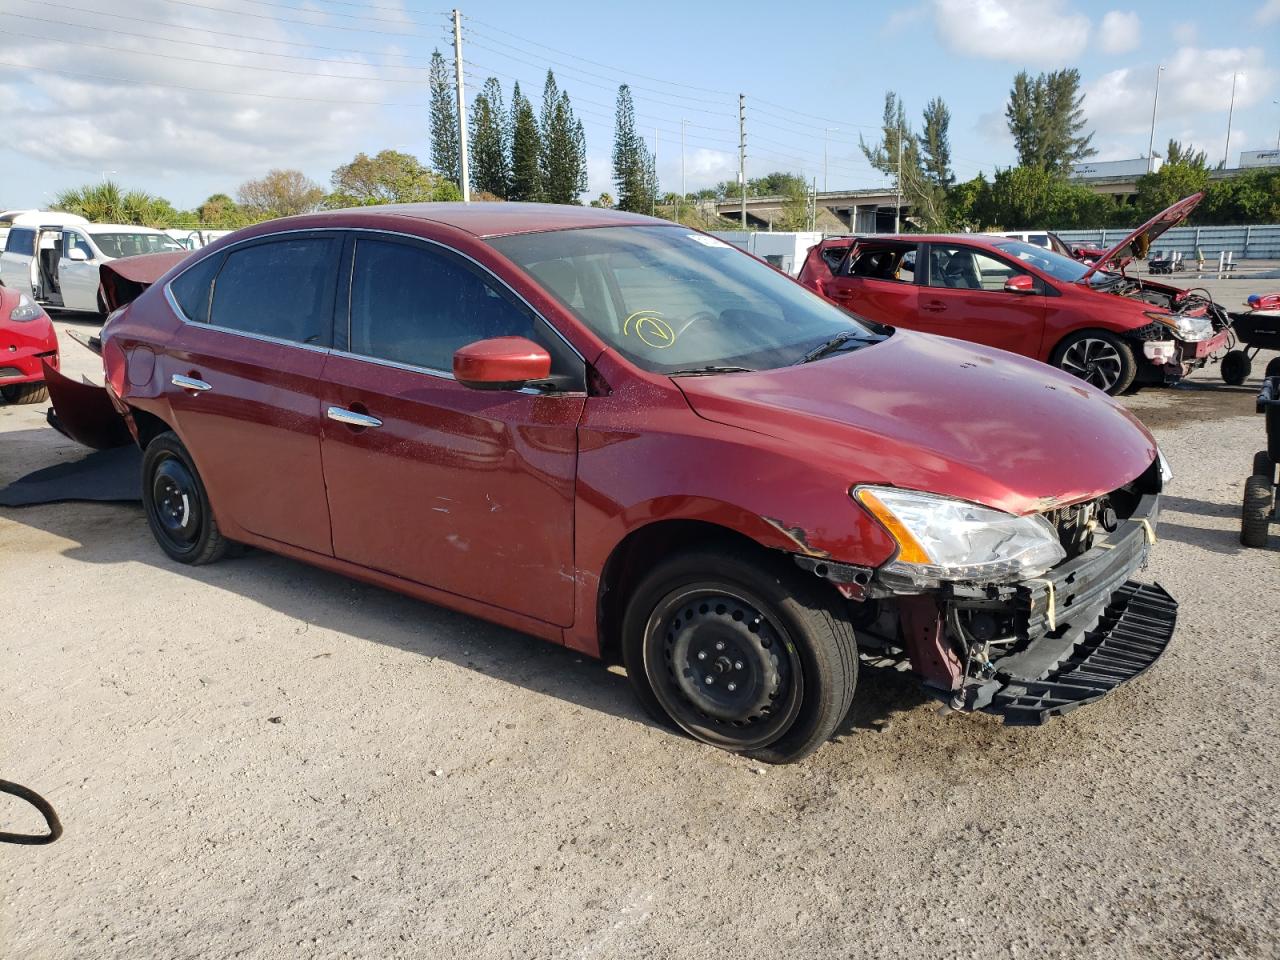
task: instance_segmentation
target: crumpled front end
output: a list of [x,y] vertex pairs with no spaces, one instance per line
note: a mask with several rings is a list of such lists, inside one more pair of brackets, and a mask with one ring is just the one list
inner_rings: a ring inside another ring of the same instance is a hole
[[1156,536],[1162,480],[1159,461],[1135,481],[1107,495],[1041,514],[1058,533],[1066,558],[1039,575],[1006,582],[986,583],[945,582],[925,590],[887,569],[871,570],[798,557],[798,565],[832,581],[850,601],[851,616],[863,651],[880,658],[907,660],[929,689],[957,710],[997,712],[1011,723],[1041,723],[1096,700],[1145,671],[1164,653],[1175,631],[1177,604],[1160,586],[1137,581]]

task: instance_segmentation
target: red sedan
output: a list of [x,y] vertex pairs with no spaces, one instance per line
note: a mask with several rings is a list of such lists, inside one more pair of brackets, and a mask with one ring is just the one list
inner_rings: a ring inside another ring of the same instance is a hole
[[48,397],[42,363],[46,362],[56,370],[59,363],[58,343],[53,325],[44,310],[27,296],[13,289],[0,286],[0,394],[6,402],[15,404],[36,403]]
[[878,236],[828,239],[811,249],[798,279],[835,302],[875,321],[984,344],[1050,363],[1113,395],[1139,384],[1174,382],[1207,362],[1229,339],[1230,316],[1201,291],[1189,291],[1100,269],[1104,265],[1145,258],[1155,238],[1184,219],[1203,197],[1198,193],[1175,204],[1122,240],[1090,265],[1015,239],[983,234]]
[[[985,709],[1036,722],[1102,695],[1158,658],[1173,632],[1175,604],[1161,589],[1130,580],[1144,561],[1166,472],[1151,435],[1123,408],[1071,378],[990,349],[862,323],[751,256],[684,226],[604,209],[513,204],[393,206],[309,215],[247,228],[184,259],[108,320],[102,336],[108,399],[144,450],[144,509],[157,542],[174,561],[207,564],[243,542],[504,624],[626,666],[640,697],[655,715],[707,743],[776,763],[800,758],[828,739],[853,702],[860,647],[909,661],[929,688],[958,709]],[[88,442],[86,397],[53,383],[58,424]]]

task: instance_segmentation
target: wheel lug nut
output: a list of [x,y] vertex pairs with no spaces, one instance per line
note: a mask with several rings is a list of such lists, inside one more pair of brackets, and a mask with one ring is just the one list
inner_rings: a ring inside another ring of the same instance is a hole
[[725,649],[725,645],[723,641],[717,641],[715,646],[718,651],[721,651]]
[[727,684],[727,688],[730,693],[736,690],[736,684],[732,682]]
[[742,661],[735,661],[734,666],[736,670],[742,670],[744,665],[743,665]]
[[707,656],[706,651],[699,651],[696,657],[700,660],[705,660]]
[[704,680],[704,685],[712,685],[714,682],[714,677],[710,676],[706,676]]

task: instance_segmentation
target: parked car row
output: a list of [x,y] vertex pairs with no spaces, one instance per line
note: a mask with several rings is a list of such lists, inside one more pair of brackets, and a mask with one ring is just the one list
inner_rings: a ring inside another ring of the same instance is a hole
[[[776,763],[800,759],[828,739],[855,699],[860,650],[903,659],[953,709],[996,711],[1012,722],[1039,722],[1102,696],[1158,659],[1172,635],[1177,605],[1161,588],[1133,581],[1151,546],[1168,471],[1149,432],[1122,407],[1074,377],[999,349],[862,320],[733,246],[681,225],[608,209],[511,203],[406,205],[299,216],[250,227],[192,254],[108,264],[103,273],[129,272],[100,338],[106,388],[96,391],[50,372],[55,423],[70,436],[99,447],[128,436],[143,449],[143,501],[157,543],[177,563],[221,560],[235,543],[252,545],[495,621],[625,666],[640,699],[656,716],[706,743]],[[1054,297],[1035,281],[1052,273],[1017,255],[1025,245],[1010,240],[1011,296]],[[935,261],[946,277],[954,241],[930,238],[913,247],[922,278]],[[906,240],[881,248],[901,271]]]
[[[1186,217],[1203,196],[1198,193],[1168,208],[1088,265],[1023,240],[988,234],[932,235],[883,235],[826,239],[811,249],[799,276],[801,282],[838,304],[875,321],[983,344],[1047,362],[1115,396],[1136,384],[1171,384],[1203,365],[1230,341],[1230,316],[1205,294],[1124,275],[1124,264],[1146,256],[1154,239]],[[1121,264],[1117,273],[1100,269],[1108,263]]]

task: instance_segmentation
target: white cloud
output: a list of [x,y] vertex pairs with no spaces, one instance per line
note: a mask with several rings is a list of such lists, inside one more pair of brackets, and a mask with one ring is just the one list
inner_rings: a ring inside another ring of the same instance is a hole
[[954,52],[986,59],[1003,60],[1025,65],[1050,66],[1070,63],[1086,49],[1090,28],[1089,18],[1073,12],[1062,0],[934,0],[935,24],[941,40]]
[[1106,54],[1120,54],[1136,49],[1140,44],[1140,34],[1141,22],[1137,12],[1113,10],[1105,14],[1100,25],[1100,46]]
[[1255,13],[1254,19],[1261,25],[1266,25],[1280,20],[1280,0],[1266,0],[1266,2],[1262,3]]
[[1171,32],[1176,43],[1180,46],[1194,46],[1198,40],[1199,32],[1198,25],[1192,21],[1180,21],[1173,25]]

